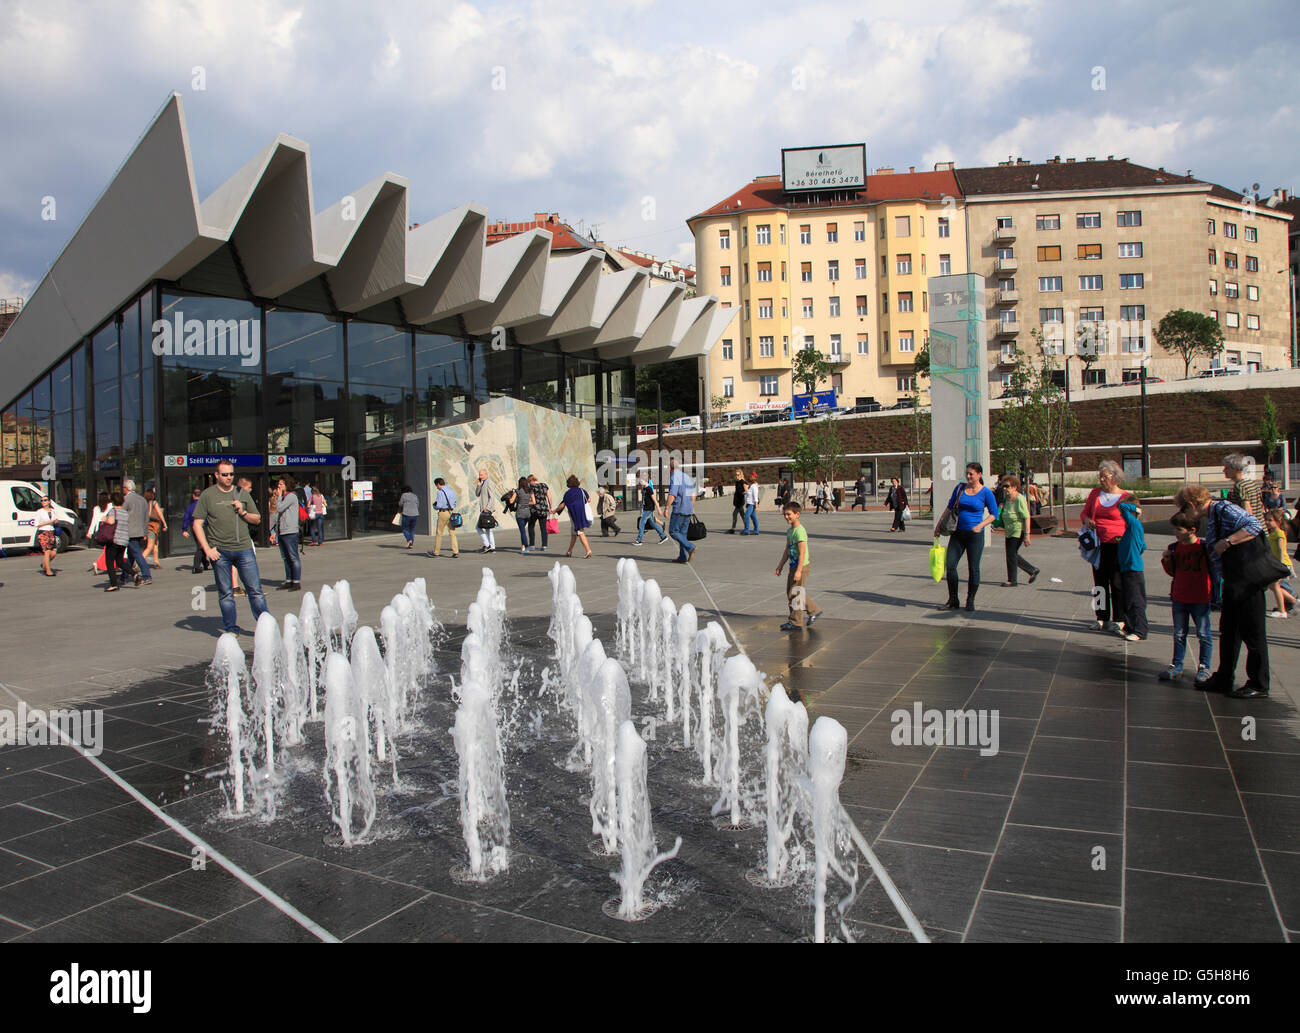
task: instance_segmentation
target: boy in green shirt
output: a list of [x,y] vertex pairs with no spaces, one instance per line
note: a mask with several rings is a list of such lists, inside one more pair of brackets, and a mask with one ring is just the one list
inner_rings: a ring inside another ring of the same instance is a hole
[[1020,493],[1020,481],[1017,475],[1008,475],[1003,481],[1006,493],[1005,499],[999,515],[1005,535],[1005,548],[1007,568],[1007,580],[1003,583],[1003,587],[1015,587],[1018,583],[1018,568],[1029,574],[1028,584],[1032,584],[1041,571],[1020,555],[1020,548],[1028,546],[1031,538],[1030,515],[1027,501]]
[[800,523],[801,508],[798,503],[788,502],[783,507],[783,516],[789,526],[787,533],[787,546],[783,551],[781,560],[774,573],[779,577],[788,560],[790,569],[787,578],[786,590],[789,603],[789,618],[779,629],[787,632],[801,629],[804,625],[803,615],[806,609],[808,614],[807,625],[811,626],[823,612],[807,595],[808,578],[810,569],[810,554],[807,531]]

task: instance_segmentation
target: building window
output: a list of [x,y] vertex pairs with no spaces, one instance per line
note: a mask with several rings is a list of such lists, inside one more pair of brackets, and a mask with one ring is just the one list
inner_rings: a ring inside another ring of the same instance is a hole
[[1014,291],[1016,288],[1014,278],[1003,278],[998,281],[998,289],[1004,291]]
[[781,318],[785,320],[788,316],[788,299],[784,298],[782,300],[782,305]]
[[811,262],[801,263],[801,282],[812,282],[812,266]]
[[799,231],[799,241],[801,245],[811,245],[811,229],[810,225],[801,225]]
[[856,296],[856,313],[858,317],[866,317],[868,314],[868,301],[867,296]]
[[838,243],[838,230],[837,223],[828,223],[826,227],[828,243]]
[[1014,259],[1014,247],[1001,247],[997,249],[997,257],[999,260],[1008,259]]
[[1244,229],[1244,239],[1248,242],[1257,242],[1258,237],[1256,228],[1251,226],[1246,226]]
[[723,387],[723,397],[730,398],[734,397],[734,377],[724,377],[722,381]]
[[1143,257],[1143,247],[1142,242],[1120,242],[1117,248],[1117,254],[1119,258],[1139,258]]
[[760,225],[756,227],[755,242],[756,245],[767,245],[771,243],[770,225]]
[[1142,225],[1142,214],[1140,210],[1134,210],[1132,211],[1121,211],[1117,213],[1117,227],[1136,227]]
[[869,335],[866,333],[859,333],[857,336],[857,354],[862,355],[869,355]]
[[838,281],[839,277],[839,264],[837,260],[832,260],[828,262],[828,279],[833,282]]
[[866,259],[855,259],[855,279],[866,279]]
[[1214,219],[1207,219],[1207,234],[1214,235],[1216,231],[1216,223]]
[[951,256],[947,254],[941,254],[939,257],[939,275],[951,275]]
[[1121,338],[1121,351],[1125,354],[1141,354],[1146,351],[1145,340],[1144,336],[1125,336]]
[[1060,230],[1060,218],[1059,214],[1053,214],[1051,215],[1037,215],[1035,220],[1036,226],[1036,230],[1045,231]]
[[866,240],[865,222],[860,221],[853,224],[853,238],[855,242],[861,242]]
[[1081,306],[1079,316],[1079,322],[1100,322],[1104,321],[1104,307],[1096,306],[1089,307]]
[[1259,301],[1259,293],[1258,286],[1252,284],[1247,286],[1246,290],[1247,292],[1247,299],[1253,301]]
[[1102,257],[1102,246],[1099,242],[1092,244],[1079,244],[1077,247],[1077,258],[1080,260],[1100,260]]
[[1224,265],[1225,269],[1233,269],[1238,268],[1238,257],[1237,253],[1229,252],[1224,252]]
[[731,286],[732,282],[731,271],[731,267],[727,266],[722,266],[720,269],[720,286]]
[[1210,277],[1209,282],[1209,292],[1212,297],[1218,294],[1218,283],[1216,279]]
[[725,250],[730,249],[730,234],[729,230],[719,230],[719,245],[720,249]]
[[760,336],[760,358],[769,358],[774,357],[774,336]]
[[882,293],[881,308],[882,314],[888,314],[889,310],[888,303],[888,293]]
[[1211,247],[1208,251],[1208,263],[1211,265],[1217,265],[1217,250]]
[[748,284],[750,278],[749,273],[749,268],[747,264],[742,266],[743,274],[743,280],[745,284]]
[[778,394],[778,383],[779,379],[778,375],[762,375],[760,378],[760,396],[774,396]]
[[1037,246],[1037,257],[1038,261],[1061,261],[1062,256],[1059,244],[1054,246]]
[[832,357],[842,357],[842,335],[833,333],[830,337],[830,341],[829,352]]
[[[1014,325],[1018,323],[1018,316],[1016,310],[1012,309],[1003,309],[998,316],[1003,326],[1010,325]],[[1048,310],[1039,310],[1043,312]]]
[[895,226],[894,234],[898,237],[910,237],[910,216],[898,216],[894,218]]
[[1250,272],[1258,272],[1258,260],[1257,256],[1247,255],[1245,261],[1245,271]]
[[1063,289],[1063,277],[1057,276],[1053,277],[1039,277],[1038,284],[1038,288],[1040,292],[1061,292]]
[[912,292],[901,292],[898,297],[898,313],[913,312],[913,296]]
[[802,301],[802,318],[807,319],[814,318],[814,306],[812,298],[804,298]]
[[1240,314],[1235,311],[1229,311],[1225,313],[1225,326],[1229,328],[1239,328],[1240,322]]
[[901,393],[909,394],[915,391],[916,378],[914,374],[902,374],[897,376],[897,390]]
[[782,222],[779,226],[779,241],[783,246],[786,242],[786,225]]
[[886,238],[886,221],[883,217],[879,219],[879,236],[882,241]]
[[1101,224],[1101,215],[1098,211],[1091,213],[1079,213],[1076,217],[1076,228],[1081,229],[1093,229],[1100,228]]
[[1099,291],[1103,289],[1103,277],[1100,275],[1083,275],[1079,277],[1079,291]]
[[946,217],[938,217],[938,237],[945,238],[950,236],[950,232],[949,219]]
[[899,275],[909,275],[912,271],[912,256],[909,254],[901,254],[896,256],[896,270]]
[[1250,330],[1260,330],[1260,317],[1256,314],[1246,314],[1246,328]]
[[742,247],[748,247],[748,226],[741,226],[741,235]]
[[781,282],[787,282],[787,275],[786,262],[782,261],[780,265],[781,275]]
[[1142,289],[1144,286],[1144,274],[1139,273],[1133,274],[1121,274],[1119,278],[1120,282],[1119,286],[1121,290],[1130,289]]
[[1054,308],[1040,308],[1039,322],[1043,324],[1058,323],[1064,322],[1064,307],[1056,307]]
[[914,352],[914,335],[912,331],[900,331],[898,341],[898,350],[900,353],[909,352]]
[[758,319],[771,319],[773,316],[773,303],[772,299],[760,299],[758,303]]
[[837,296],[833,296],[829,298],[829,307],[828,316],[833,317],[840,317],[840,298]]
[[1237,282],[1225,281],[1224,286],[1224,294],[1226,298],[1233,299],[1238,298],[1239,294],[1239,288]]
[[770,262],[761,262],[757,264],[757,280],[760,282],[771,282],[772,278],[772,268]]
[[1218,310],[1210,310],[1209,315],[1217,322],[1219,322],[1219,315]]
[[1145,305],[1127,305],[1121,307],[1121,321],[1134,322],[1145,320]]
[[785,358],[789,358],[790,354],[789,340],[789,336],[783,336],[783,354]]
[[1098,368],[1084,368],[1082,383],[1088,386],[1100,386],[1106,384],[1106,370]]
[[996,222],[997,229],[1014,229],[1013,217],[997,217]]
[[747,336],[746,339],[746,360],[748,361],[752,359],[752,339]]
[[748,322],[750,318],[750,302],[746,299],[743,303],[743,319]]
[[733,359],[733,339],[722,339],[722,358],[725,360],[729,360]]
[[1226,238],[1233,239],[1237,238],[1237,228],[1236,224],[1225,221],[1223,224],[1223,234]]

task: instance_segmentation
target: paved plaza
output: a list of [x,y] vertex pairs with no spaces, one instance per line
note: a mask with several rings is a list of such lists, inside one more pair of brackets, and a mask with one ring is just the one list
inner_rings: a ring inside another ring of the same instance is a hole
[[[479,557],[477,535],[462,532],[459,560],[406,552],[397,534],[305,550],[305,588],[348,577],[362,623],[377,625],[379,611],[410,577],[424,576],[446,633],[436,669],[456,672],[466,612],[486,558],[507,595],[511,648],[531,677],[547,662],[551,564],[570,563],[594,631],[613,651],[617,559],[628,555],[678,604],[693,603],[703,622],[719,618],[761,671],[846,727],[850,751],[840,799],[933,941],[1295,941],[1300,935],[1300,675],[1296,675],[1300,622],[1269,621],[1273,698],[1240,701],[1155,679],[1171,655],[1168,581],[1157,560],[1169,538],[1152,526],[1146,555],[1151,638],[1136,644],[1092,630],[1088,572],[1072,539],[1034,539],[1028,556],[1044,570],[1036,585],[1005,588],[1001,537],[989,538],[976,614],[936,611],[947,592],[928,576],[929,524],[891,535],[888,513],[807,515],[813,557],[811,593],[826,613],[809,631],[782,634],[784,579],[772,576],[785,540],[779,514],[765,505],[757,538],[726,535],[728,502],[701,504],[711,531],[693,565],[674,565],[675,545],[631,546],[634,534],[592,539],[595,558],[564,560],[565,532],[546,555],[521,555],[503,526],[495,556]],[[406,790],[383,797],[373,843],[348,850],[331,844],[318,770],[295,777],[282,817],[267,825],[218,819],[223,751],[208,731],[204,675],[221,625],[211,581],[172,557],[150,586],[106,595],[84,549],[61,556],[55,580],[40,577],[36,557],[0,560],[0,682],[31,707],[86,705],[105,709],[103,763],[175,821],[192,830],[256,882],[253,888],[212,861],[197,870],[189,843],[67,746],[0,747],[0,940],[158,942],[317,939],[308,923],[341,940],[792,940],[811,935],[811,907],[799,889],[762,890],[742,877],[762,859],[763,829],[717,830],[690,753],[652,744],[650,790],[660,849],[682,836],[682,852],[657,872],[666,906],[636,925],[605,916],[617,859],[592,855],[586,777],[527,752],[509,772],[514,860],[509,874],[487,885],[459,885],[447,873],[462,858],[448,700],[435,710],[430,732],[401,764]],[[922,708],[995,710],[1001,734],[997,754],[982,757],[978,746],[895,745],[891,714]],[[857,940],[910,941],[904,922],[864,862],[845,928]],[[262,549],[258,561],[269,589],[280,583],[279,553]],[[269,590],[273,614],[296,610],[302,596]],[[260,884],[308,920],[307,925],[258,893]],[[633,716],[648,714],[644,686],[633,684]],[[241,626],[253,628],[245,599],[239,600]]]

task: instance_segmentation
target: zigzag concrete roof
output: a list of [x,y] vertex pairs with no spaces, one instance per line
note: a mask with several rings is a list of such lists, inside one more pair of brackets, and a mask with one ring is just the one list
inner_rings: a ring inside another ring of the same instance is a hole
[[470,333],[485,334],[499,326],[510,327],[524,344],[556,339],[565,351],[596,350],[602,357],[630,359],[636,365],[707,354],[737,314],[720,308],[715,296],[685,299],[682,285],[654,283],[643,268],[601,276],[602,253],[592,250],[551,261],[551,235],[535,230],[486,246],[487,210],[470,202],[408,230],[408,180],[386,172],[320,212],[314,206],[309,145],[283,133],[200,203],[181,97],[174,92],[147,129],[0,342],[0,358],[10,390],[21,390],[153,279],[176,280],[228,242],[236,248],[253,294],[269,301],[323,274],[339,311],[351,314],[399,297],[408,321],[417,326],[460,315]]

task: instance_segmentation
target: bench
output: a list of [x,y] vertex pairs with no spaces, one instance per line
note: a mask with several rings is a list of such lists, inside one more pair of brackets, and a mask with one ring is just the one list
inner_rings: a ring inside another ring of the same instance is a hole
[[1030,526],[1032,534],[1045,534],[1049,535],[1054,533],[1059,523],[1058,518],[1052,515],[1037,515],[1030,517]]

